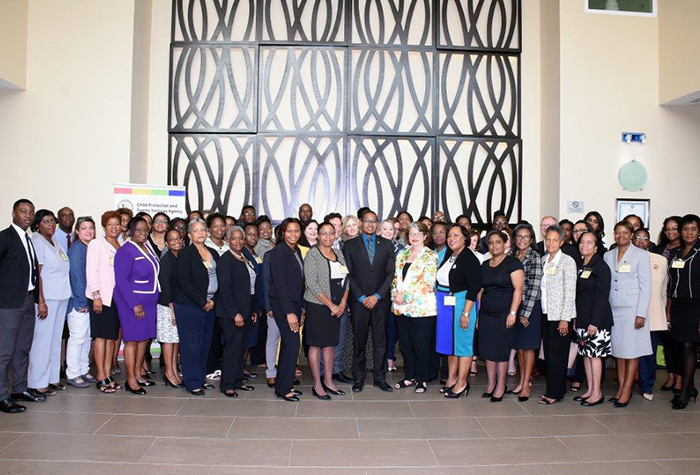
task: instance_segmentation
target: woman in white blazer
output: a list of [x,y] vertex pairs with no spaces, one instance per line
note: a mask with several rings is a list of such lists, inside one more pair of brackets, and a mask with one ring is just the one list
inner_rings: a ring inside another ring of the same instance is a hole
[[612,279],[610,293],[610,303],[612,308],[614,323],[611,333],[612,354],[617,360],[618,389],[614,397],[609,399],[617,408],[626,407],[632,396],[632,387],[638,371],[639,357],[652,354],[650,328],[647,320],[651,295],[651,271],[650,258],[648,253],[631,245],[631,241],[634,231],[630,223],[624,221],[616,224],[614,230],[616,248],[605,253],[604,259],[610,268]]
[[543,332],[546,369],[546,391],[540,400],[540,404],[552,404],[561,400],[566,392],[566,376],[569,350],[571,339],[571,321],[576,318],[576,293],[577,265],[573,258],[563,253],[561,248],[564,243],[564,233],[559,226],[555,225],[549,227],[546,232],[544,244],[547,252],[542,260],[543,269],[541,283],[541,300],[542,312],[548,322]]

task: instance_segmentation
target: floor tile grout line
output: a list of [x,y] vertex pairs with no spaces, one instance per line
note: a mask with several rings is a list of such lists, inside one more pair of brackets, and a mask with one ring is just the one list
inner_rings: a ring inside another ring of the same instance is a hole
[[673,474],[674,473],[663,465],[664,464],[659,463],[659,461],[655,460],[653,460],[653,464],[654,463],[660,467],[665,471],[671,474]]
[[22,433],[22,435],[16,439],[6,446],[1,449],[0,448],[0,453],[1,453],[8,448],[18,441],[22,439],[29,434],[27,433]]
[[142,455],[137,462],[137,463],[141,463],[142,460],[145,456],[155,444],[159,438],[160,437],[155,437],[155,438],[151,444]]
[[580,457],[576,451],[575,451],[570,447],[562,440],[560,436],[556,436],[555,438],[570,452],[573,456],[581,462],[584,462],[582,458]]
[[99,430],[100,430],[114,418],[118,414],[112,414],[112,416],[93,432],[91,435],[96,435]]
[[358,440],[363,440],[361,436],[360,425],[359,427],[359,422],[358,418],[355,418],[356,429],[357,429]]
[[478,418],[474,418],[479,424],[484,431],[490,438],[494,439],[494,438],[485,427]]
[[617,435],[617,432],[612,429],[596,418],[595,415],[590,414],[592,415],[588,415],[588,417],[596,422],[609,431],[610,431],[611,434],[608,435],[613,435],[613,434]]
[[437,457],[431,444],[429,439],[426,439],[426,442],[431,452],[438,467],[442,466],[441,465]]
[[176,416],[179,415],[180,411],[182,411],[185,406],[189,400],[189,398],[183,401],[183,403],[180,408],[176,411],[174,415]]
[[224,439],[228,439],[228,437],[230,433],[236,419],[236,416],[234,416],[224,437]]
[[290,445],[288,458],[287,465],[285,466],[290,467],[291,462],[291,458],[293,450],[294,443],[294,439],[293,439],[291,440],[290,441]]
[[410,409],[414,419],[418,419],[418,417],[417,417],[413,407],[410,401],[407,401],[408,405]]

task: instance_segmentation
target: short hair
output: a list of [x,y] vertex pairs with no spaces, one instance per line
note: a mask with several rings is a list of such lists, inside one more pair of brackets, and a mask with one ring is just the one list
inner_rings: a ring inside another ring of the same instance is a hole
[[145,219],[137,214],[138,215],[130,219],[128,224],[129,234],[130,236],[134,234],[136,227],[140,222],[147,223]]
[[201,218],[194,218],[188,222],[187,231],[188,233],[192,232],[192,230],[195,224],[202,224],[206,229],[206,222]]
[[423,215],[418,218],[418,222],[419,221],[423,222],[421,221],[427,220],[432,222],[431,218],[427,216]]
[[402,210],[397,214],[397,218],[399,218],[402,214],[406,214],[409,218],[411,222],[413,222],[413,218],[411,214],[406,210]]
[[649,237],[651,240],[651,235],[649,229],[644,227],[642,227],[635,230],[633,234],[636,234],[642,232],[646,233]]
[[492,230],[487,233],[486,237],[486,241],[487,245],[491,236],[496,235],[505,243],[503,244],[507,243],[509,238],[507,234],[502,231],[496,230]]
[[226,215],[225,218],[225,220],[229,220],[229,219],[233,220],[234,223],[237,223],[237,219],[234,217],[230,215]]
[[128,208],[122,207],[118,209],[117,208],[116,213],[119,215],[126,215],[130,217],[128,218],[132,218],[134,215],[133,210],[132,210]]
[[581,234],[581,235],[579,238],[579,246],[581,241],[582,237],[589,234],[594,237],[596,246],[598,245],[599,241],[600,240],[598,235],[595,232],[588,230]]
[[327,214],[324,218],[324,222],[330,222],[331,219],[339,219],[342,221],[343,218],[341,214],[336,212],[335,212]]
[[37,232],[40,223],[44,217],[48,216],[52,216],[56,221],[56,217],[53,211],[45,209],[41,209],[36,212],[34,218],[30,228],[32,232]]
[[349,237],[346,232],[347,223],[352,220],[353,222],[354,220],[359,229],[361,227],[361,223],[359,219],[355,216],[353,215],[349,215],[345,217],[344,217],[342,221],[342,226],[341,241],[345,241],[349,239]]
[[361,221],[363,216],[366,212],[370,211],[370,209],[369,207],[362,207],[358,209],[356,215]]
[[642,218],[639,216],[635,214],[629,214],[623,218],[623,221],[628,221],[630,217],[631,218],[637,218],[641,224],[641,228],[645,228],[645,224]]
[[521,230],[526,230],[530,234],[531,242],[530,247],[534,249],[536,242],[536,234],[533,227],[528,223],[521,223],[516,225],[513,231],[514,241],[517,237],[517,233]]
[[153,217],[153,221],[154,221],[160,216],[162,216],[166,219],[167,223],[165,224],[169,224],[170,220],[169,216],[166,213],[162,212],[157,212]]
[[258,216],[255,222],[255,224],[259,226],[261,224],[265,222],[272,224],[270,218],[266,215],[261,215],[259,216]]
[[506,217],[506,214],[501,210],[497,210],[493,215],[493,219],[494,221],[499,217]]
[[541,218],[540,222],[541,224],[543,220],[550,219],[554,221],[555,221],[555,224],[558,221],[556,217],[549,215],[548,215]]
[[[197,214],[199,219],[202,219],[203,221],[203,215],[200,211],[196,210],[193,210],[188,213],[188,219],[193,214]],[[194,218],[193,218],[191,219],[196,219]]]
[[573,228],[574,225],[573,222],[568,219],[561,219],[563,220],[559,221],[559,226],[561,227],[565,225],[565,224],[569,224]]
[[614,231],[619,227],[621,226],[629,230],[632,235],[634,233],[634,229],[632,225],[627,221],[623,220],[616,223],[613,229]]
[[435,228],[439,226],[441,226],[445,228],[446,234],[447,232],[451,226],[449,223],[440,221],[435,221],[437,222],[433,222],[432,226],[429,232],[431,232],[432,233]]
[[429,235],[429,231],[426,225],[420,221],[416,221],[409,224],[408,229],[413,229],[418,231],[425,235]]
[[[258,230],[258,225],[254,223],[246,223],[245,226],[243,226],[244,231],[247,231],[248,228],[251,227],[255,228],[257,232]],[[239,225],[235,225],[233,226],[237,226]]]
[[700,228],[700,217],[694,214],[687,214],[682,217],[680,224],[679,222],[679,230],[682,230],[685,225],[687,224],[694,223]]
[[387,224],[391,226],[393,231],[394,228],[394,224],[392,220],[390,219],[385,219],[380,222],[377,227],[378,231],[383,225]]
[[226,221],[226,217],[222,214],[217,212],[209,214],[206,220],[206,224],[207,228],[210,228],[215,220],[217,219],[221,219],[224,223],[225,225]]
[[299,227],[301,232],[302,225],[301,222],[298,218],[292,217],[288,217],[283,220],[277,228],[279,229],[279,234],[283,241],[283,239],[284,235],[290,225],[296,223]]
[[147,216],[153,220],[153,219],[150,214],[144,211],[140,211],[142,212],[138,212],[134,217],[138,217],[142,218],[146,216]]
[[169,234],[175,232],[173,233],[177,233],[178,237],[181,237],[180,233],[177,229],[173,228],[169,228],[165,233],[165,235],[164,237],[166,242],[167,242]]
[[253,209],[255,212],[255,207],[251,204],[247,204],[243,206],[241,210],[241,215],[243,214],[246,209]]
[[90,223],[93,225],[93,229],[95,227],[95,223],[92,217],[90,216],[81,216],[83,217],[78,217],[76,221],[75,228],[77,230],[79,229],[80,225],[86,222]]
[[461,214],[456,218],[455,223],[457,223],[461,220],[459,219],[467,219],[471,225],[471,220],[469,216],[465,214]]
[[364,211],[363,211],[362,215],[357,218],[361,221],[362,221],[364,217],[364,215],[371,214],[378,218],[378,217],[377,213],[372,210],[368,208]]
[[245,230],[241,227],[237,225],[234,225],[227,231],[226,236],[226,240],[230,240],[234,232],[239,231],[242,235],[245,240]]
[[473,229],[468,230],[470,239],[475,236],[478,238],[480,237],[480,235],[478,231],[472,228]]
[[565,235],[564,231],[562,229],[559,225],[552,225],[547,228],[545,232],[545,236],[551,232],[555,232],[559,234],[560,238],[563,240]]
[[101,216],[101,224],[104,229],[107,225],[108,221],[113,218],[115,218],[119,221],[121,221],[121,215],[124,214],[128,214],[126,213],[120,213],[118,210],[116,211],[111,210],[106,212]]
[[175,224],[179,222],[182,222],[186,227],[187,225],[187,221],[184,219],[180,217],[176,217],[169,221],[169,227],[170,229],[174,229]]
[[449,225],[448,229],[448,233],[454,228],[458,228],[463,236],[465,240],[467,248],[468,246],[469,248],[469,242],[471,238],[471,232],[465,228],[461,225],[456,223],[454,224]]
[[12,210],[15,211],[21,205],[26,203],[31,205],[33,207],[35,206],[30,200],[22,198],[14,202]]
[[321,229],[325,226],[330,226],[333,230],[335,233],[335,226],[330,222],[326,220],[325,220],[318,226],[319,236],[320,234]]

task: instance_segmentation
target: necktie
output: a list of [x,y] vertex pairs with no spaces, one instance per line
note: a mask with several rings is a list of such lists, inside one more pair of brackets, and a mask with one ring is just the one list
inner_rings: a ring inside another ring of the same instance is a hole
[[67,248],[65,249],[69,249],[72,243],[71,234],[67,234],[66,236],[67,240]]
[[375,254],[375,248],[374,243],[372,239],[368,239],[367,251],[370,264],[372,265]]
[[26,239],[29,254],[30,264],[30,270],[31,268],[30,276],[32,284],[34,287],[36,284],[36,278],[34,256],[32,249],[31,243],[28,235],[25,232],[25,241]]

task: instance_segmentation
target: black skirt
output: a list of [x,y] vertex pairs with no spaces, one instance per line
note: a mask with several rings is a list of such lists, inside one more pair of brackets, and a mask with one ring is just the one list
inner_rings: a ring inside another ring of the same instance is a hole
[[[305,303],[306,315],[304,329],[304,338],[307,345],[321,348],[331,346],[336,346],[339,341],[340,326],[341,318],[333,316],[329,308],[325,305],[321,305],[306,301]],[[343,296],[344,292],[340,279],[332,279],[330,287],[331,291],[330,297],[332,302],[338,306]]]
[[119,335],[120,324],[116,306],[113,301],[111,307],[103,305],[101,314],[96,314],[93,310],[93,301],[88,299],[88,306],[89,304],[91,338],[99,338],[109,340],[116,340]]
[[671,311],[671,338],[679,342],[686,343],[700,344],[700,333],[697,331],[700,324],[700,304],[680,302],[677,300],[672,300]]

